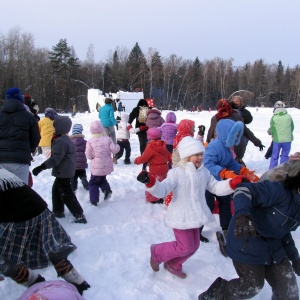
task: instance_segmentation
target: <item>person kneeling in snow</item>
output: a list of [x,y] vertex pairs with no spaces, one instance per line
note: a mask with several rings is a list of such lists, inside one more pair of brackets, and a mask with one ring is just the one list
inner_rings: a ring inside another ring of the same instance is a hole
[[222,195],[227,195],[233,193],[235,186],[243,180],[242,176],[222,181],[217,181],[204,166],[202,163],[204,151],[204,147],[201,142],[189,136],[182,138],[178,145],[178,151],[181,159],[177,167],[168,171],[167,178],[160,182],[150,173],[142,170],[137,179],[146,185],[146,191],[160,198],[167,196],[172,190],[173,198],[168,207],[165,221],[168,226],[172,228],[175,236],[175,241],[155,244],[150,247],[151,254],[150,263],[151,267],[155,272],[159,271],[159,265],[164,261],[164,268],[174,275],[184,279],[187,275],[182,269],[183,263],[196,252],[200,244],[200,237],[199,228],[214,219],[206,203],[205,194],[206,189],[215,194]]

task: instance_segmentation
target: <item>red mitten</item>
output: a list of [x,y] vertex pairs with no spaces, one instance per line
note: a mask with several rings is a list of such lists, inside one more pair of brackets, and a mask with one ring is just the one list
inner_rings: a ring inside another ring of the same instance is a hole
[[141,126],[139,127],[140,131],[144,131],[148,130],[148,126]]
[[232,189],[235,190],[238,185],[243,182],[250,182],[244,177],[245,176],[239,175],[229,181],[229,184]]
[[243,166],[242,167],[240,170],[239,174],[244,176],[247,179],[252,182],[258,182],[259,178],[258,176],[254,174],[254,171],[250,171],[250,170]]
[[131,131],[129,130],[133,128],[132,125],[128,125],[127,127],[127,131]]
[[223,169],[219,174],[219,176],[223,179],[235,178],[237,175],[232,171],[225,169]]

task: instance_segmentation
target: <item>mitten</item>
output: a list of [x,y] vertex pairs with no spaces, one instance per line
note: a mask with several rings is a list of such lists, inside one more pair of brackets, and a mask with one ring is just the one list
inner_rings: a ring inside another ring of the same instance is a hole
[[219,174],[219,176],[223,179],[235,178],[237,175],[232,171],[225,169],[223,169]]
[[260,151],[264,151],[262,150],[266,147],[265,146],[261,144],[258,146]]
[[148,130],[148,126],[141,126],[139,127],[140,131],[144,131]]
[[127,131],[131,131],[129,130],[133,128],[132,125],[128,125],[127,127]]
[[45,166],[43,162],[41,165],[33,169],[32,172],[33,175],[36,176],[41,172],[47,168]]
[[203,136],[205,132],[205,126],[203,125],[198,126],[199,129],[198,132],[199,135]]
[[242,166],[240,170],[239,175],[242,175],[247,179],[252,182],[256,182],[260,179],[259,178],[258,176],[254,174],[254,171],[250,171],[250,170],[243,166]]
[[249,182],[246,178],[241,175],[239,175],[229,181],[229,184],[232,189],[235,190],[238,185],[243,182]]
[[256,232],[254,227],[252,223],[252,219],[251,215],[247,214],[243,214],[236,217],[234,228],[234,236],[236,239],[240,239],[245,237],[247,238],[252,237],[256,237]]
[[292,262],[292,266],[294,270],[294,271],[298,277],[299,275],[300,277],[300,259],[296,259],[298,260],[293,260]]
[[148,172],[144,170],[140,172],[137,177],[137,180],[141,182],[142,183],[143,183],[148,187],[152,187],[155,183],[156,179],[153,175]]

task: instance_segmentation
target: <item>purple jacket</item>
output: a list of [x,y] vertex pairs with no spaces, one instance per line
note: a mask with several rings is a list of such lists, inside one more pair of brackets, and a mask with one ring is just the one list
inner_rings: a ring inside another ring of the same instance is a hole
[[87,160],[85,153],[86,145],[87,141],[84,139],[84,135],[80,134],[76,134],[78,135],[71,135],[70,137],[75,147],[76,153],[76,170],[86,169],[88,167]]
[[160,126],[165,122],[163,118],[161,117],[161,113],[158,109],[154,108],[153,108],[149,110],[147,114],[146,126],[148,126],[150,128],[156,128]]
[[177,130],[178,124],[176,124],[176,116],[173,112],[169,112],[166,116],[166,122],[162,124],[159,128],[161,131],[162,132],[161,139],[163,142],[164,140],[167,145],[173,145],[174,139],[177,133]]
[[26,300],[31,296],[35,294],[41,295],[45,297],[50,300],[62,300],[60,299],[69,300],[84,300],[84,299],[78,292],[75,286],[65,281],[61,280],[55,280],[51,281],[45,281],[37,283],[29,287],[22,295],[19,299],[20,300]]

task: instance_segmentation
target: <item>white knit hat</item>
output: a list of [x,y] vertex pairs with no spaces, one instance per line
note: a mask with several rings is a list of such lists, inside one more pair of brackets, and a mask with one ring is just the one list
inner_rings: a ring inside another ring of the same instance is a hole
[[179,143],[177,147],[180,157],[180,159],[183,159],[195,154],[206,151],[205,150],[205,149],[201,142],[197,140],[190,136],[186,136],[188,137],[184,137]]

